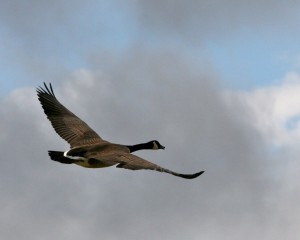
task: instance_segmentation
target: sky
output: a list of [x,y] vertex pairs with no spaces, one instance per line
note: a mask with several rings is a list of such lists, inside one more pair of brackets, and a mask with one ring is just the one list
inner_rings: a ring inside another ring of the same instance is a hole
[[[2,154],[0,165],[0,239],[19,239],[112,239],[188,239],[237,240],[242,239],[293,240],[300,234],[299,181],[298,177],[300,145],[300,64],[299,1],[260,1],[212,0],[162,1],[136,0],[116,1],[77,0],[29,1],[3,0],[0,4],[0,138],[0,150]],[[49,159],[47,150],[66,150],[70,147],[55,133],[40,106],[35,91],[44,82],[51,82],[58,99],[108,141],[124,144],[134,144],[156,139],[167,148],[163,151],[139,151],[137,155],[174,171],[188,173],[205,170],[204,174],[192,181],[153,171],[132,171],[113,167],[101,169],[87,169],[77,166],[60,164]]]

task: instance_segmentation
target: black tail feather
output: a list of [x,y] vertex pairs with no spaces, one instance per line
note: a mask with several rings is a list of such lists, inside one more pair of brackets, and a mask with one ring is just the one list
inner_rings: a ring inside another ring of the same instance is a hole
[[200,172],[193,174],[181,174],[173,172],[171,174],[175,176],[181,177],[187,179],[193,179],[203,174],[204,172],[205,171],[200,171]]
[[74,163],[74,160],[68,158],[64,156],[64,152],[58,151],[48,151],[48,153],[51,159],[58,162],[66,164],[70,164]]
[[193,179],[198,177],[204,173],[206,171],[202,171],[192,174],[183,174],[171,171],[167,169],[161,168],[162,169],[157,169],[157,171],[164,172],[171,174],[175,176],[187,179]]

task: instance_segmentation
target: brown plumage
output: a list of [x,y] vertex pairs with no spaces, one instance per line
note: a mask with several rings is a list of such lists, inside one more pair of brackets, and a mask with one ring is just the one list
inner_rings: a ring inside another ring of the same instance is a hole
[[139,170],[143,169],[154,170],[161,172],[165,172],[182,178],[191,179],[200,176],[204,171],[193,174],[180,174],[161,167],[130,153],[144,149],[151,149],[155,150],[164,148],[159,142],[155,140],[145,143],[133,145],[124,145],[111,143],[104,140],[83,121],[61,104],[56,98],[51,84],[49,84],[49,88],[44,82],[44,87],[37,88],[37,95],[47,117],[50,121],[56,133],[70,144],[71,149],[65,152],[57,151],[49,151],[49,155],[52,160],[67,164],[75,164],[89,168],[98,168],[116,165],[117,168],[121,168],[133,170]]

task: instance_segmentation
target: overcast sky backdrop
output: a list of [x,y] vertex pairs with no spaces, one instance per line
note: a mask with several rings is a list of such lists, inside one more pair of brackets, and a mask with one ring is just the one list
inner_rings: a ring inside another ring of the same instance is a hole
[[[174,239],[251,240],[255,239],[274,240],[294,240],[300,233],[300,183],[299,179],[300,159],[300,2],[291,0],[242,1],[234,0],[134,0],[118,1],[74,0],[30,1],[2,0],[0,4],[0,153],[0,238],[12,240],[57,239],[73,240],[112,239]],[[186,180],[153,171],[132,171],[114,168],[90,169],[60,164],[49,159],[47,150],[67,150],[69,146],[56,135],[39,104],[34,90],[45,82],[52,82],[57,98],[66,106],[83,119],[105,139],[116,143],[133,144],[156,139],[166,146],[166,151],[144,151],[137,154],[174,171],[190,173],[205,170],[205,174],[195,180]]]

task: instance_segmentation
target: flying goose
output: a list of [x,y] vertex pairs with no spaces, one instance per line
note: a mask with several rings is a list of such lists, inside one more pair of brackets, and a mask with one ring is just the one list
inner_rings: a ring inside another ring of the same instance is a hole
[[204,171],[193,174],[182,174],[171,171],[132,154],[132,152],[144,149],[151,149],[156,150],[165,148],[156,140],[144,143],[133,145],[124,145],[112,143],[104,140],[83,121],[61,104],[57,99],[50,82],[49,87],[44,83],[45,88],[41,87],[36,89],[38,98],[47,117],[50,121],[54,129],[58,135],[70,144],[70,150],[64,152],[60,151],[48,151],[50,158],[55,161],[66,164],[76,164],[83,167],[90,168],[96,168],[109,167],[114,165],[118,168],[137,170],[145,169],[168,173],[182,178],[191,179],[195,178],[201,175]]

